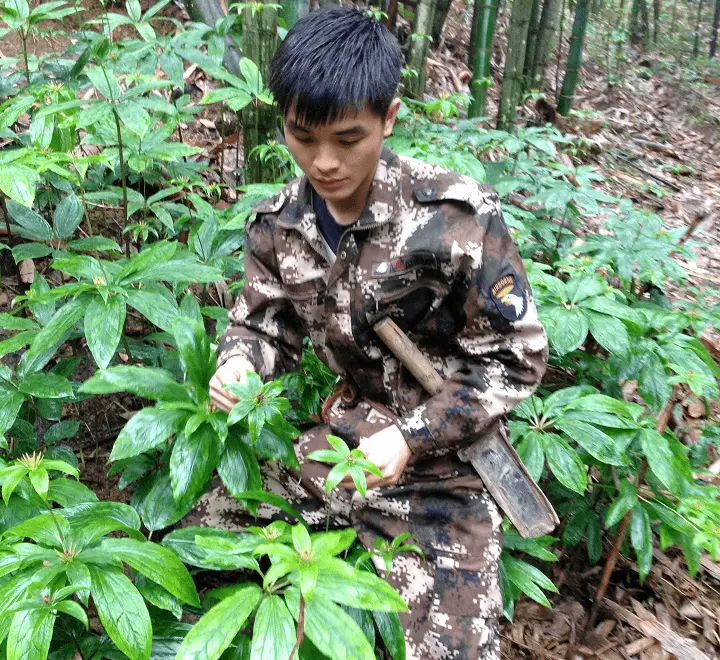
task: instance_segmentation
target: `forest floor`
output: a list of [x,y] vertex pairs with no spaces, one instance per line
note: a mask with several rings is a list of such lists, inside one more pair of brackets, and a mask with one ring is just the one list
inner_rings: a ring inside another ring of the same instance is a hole
[[[586,63],[574,106],[581,112],[570,119],[559,118],[556,125],[565,135],[585,138],[587,147],[573,164],[595,165],[605,178],[601,186],[659,214],[670,227],[686,227],[697,258],[694,262],[679,259],[692,285],[700,291],[720,292],[720,159],[714,155],[720,151],[720,86],[685,81],[680,67],[659,66],[649,52],[630,65],[623,87],[608,88],[602,68]],[[720,658],[720,566],[705,556],[698,575],[691,578],[681,553],[655,551],[656,561],[644,586],[638,583],[636,567],[628,559],[620,558],[605,602],[595,627],[583,634],[603,565],[589,565],[584,547],[579,546],[560,556],[551,576],[561,592],[553,597],[551,611],[527,599],[517,606],[514,622],[503,625],[503,657],[560,660],[585,658],[654,660]],[[117,478],[106,478],[110,444],[136,407],[132,398],[115,395],[83,404],[74,404],[65,417],[83,420],[86,432],[76,449],[83,463],[82,478],[101,498],[129,502],[129,493],[117,490]],[[470,25],[462,18],[468,11],[460,4],[453,7],[441,41],[429,59],[429,90],[432,94],[468,91],[469,70],[466,65]],[[186,141],[204,148],[204,156],[219,170],[220,121],[208,111],[200,115],[200,122],[186,131]],[[675,424],[685,442],[696,441],[699,428],[708,421],[704,410],[691,400],[679,403],[674,412]],[[226,126],[225,179],[231,182],[233,166],[241,157],[233,143],[233,126]],[[16,288],[14,278],[5,277],[0,288],[0,311],[7,311]],[[205,80],[190,67],[185,76],[191,92],[204,93]],[[32,53],[55,52],[65,44],[56,39],[31,44]],[[711,328],[702,338],[720,362],[720,335]],[[18,56],[20,46],[7,37],[0,46],[0,57]],[[711,467],[715,483],[720,485],[720,461],[715,453]],[[529,123],[538,119],[530,104],[519,113]],[[597,232],[601,218],[587,218],[586,231]],[[183,19],[183,12],[171,3],[164,13]],[[493,71],[501,74],[501,49],[497,49]],[[91,0],[85,15],[97,15],[97,0]],[[487,114],[495,115],[496,99],[491,99]],[[711,409],[716,421],[720,418],[720,404]],[[677,289],[665,292],[674,297],[686,295]],[[142,0],[143,10],[154,3]],[[234,202],[233,193],[222,203]]]

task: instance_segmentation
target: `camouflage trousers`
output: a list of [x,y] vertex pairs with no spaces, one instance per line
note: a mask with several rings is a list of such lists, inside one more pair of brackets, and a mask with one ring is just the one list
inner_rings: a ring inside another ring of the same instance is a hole
[[[365,500],[355,491],[337,489],[331,501],[330,523],[332,528],[354,527],[362,544],[369,549],[377,537],[390,541],[399,534],[409,532],[424,552],[424,558],[410,552],[396,557],[389,577],[379,565],[379,571],[408,603],[409,611],[400,615],[405,632],[408,660],[500,660],[499,626],[502,604],[498,575],[501,546],[500,529],[501,517],[494,502],[484,489],[479,478],[462,463],[438,476],[436,470],[411,467],[397,486],[369,490]],[[303,434],[295,447],[302,466],[302,473],[273,463],[263,466],[263,485],[266,490],[286,498],[303,516],[308,524],[319,530],[325,529],[328,499],[322,487],[329,468],[324,464],[303,460],[313,450],[330,448],[325,438],[328,433],[344,436],[352,445],[359,437],[371,435],[393,422],[387,415],[363,401],[350,407],[339,401],[334,404],[326,417],[331,424],[316,427]],[[237,531],[255,522],[221,485],[207,493],[182,524],[208,526]],[[267,504],[260,504],[259,517],[265,520],[288,518],[281,511]]]

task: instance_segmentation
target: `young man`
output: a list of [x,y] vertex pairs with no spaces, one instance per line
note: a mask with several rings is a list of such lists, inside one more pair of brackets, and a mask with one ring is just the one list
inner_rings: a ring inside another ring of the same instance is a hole
[[[307,15],[290,31],[273,61],[270,87],[283,113],[287,146],[306,175],[260,205],[247,227],[245,286],[230,314],[231,325],[221,340],[217,372],[211,384],[214,404],[229,411],[235,401],[224,385],[243,379],[249,369],[268,379],[297,366],[304,336],[310,336],[317,354],[342,379],[324,410],[325,423],[304,434],[297,445],[303,475],[273,464],[264,467],[264,487],[289,499],[312,524],[324,524],[323,488],[326,466],[302,459],[312,450],[328,447],[325,435],[333,432],[358,447],[382,470],[383,480],[369,475],[367,501],[354,492],[350,481],[335,502],[334,525],[355,527],[364,545],[410,531],[424,551],[424,558],[410,554],[397,558],[389,579],[409,604],[409,614],[400,615],[406,632],[408,659],[499,660],[498,620],[502,610],[498,576],[501,516],[472,467],[458,459],[457,451],[498,428],[501,418],[533,392],[544,371],[547,346],[520,258],[502,220],[498,196],[490,189],[442,168],[384,151],[382,140],[390,135],[401,102],[395,98],[402,64],[400,48],[386,27],[359,11],[339,7]],[[390,316],[430,360],[445,381],[440,393],[430,397],[374,334],[373,323]],[[219,488],[205,497],[197,523],[236,528],[242,519],[239,506]]]

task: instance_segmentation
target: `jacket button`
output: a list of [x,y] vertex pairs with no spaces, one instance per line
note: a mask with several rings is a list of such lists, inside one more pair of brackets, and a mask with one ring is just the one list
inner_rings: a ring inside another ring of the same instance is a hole
[[433,194],[433,189],[428,187],[429,188],[424,188],[420,191],[423,196],[427,198],[431,197]]
[[340,257],[343,261],[344,260],[347,258],[347,253],[344,249],[342,252],[341,250]]

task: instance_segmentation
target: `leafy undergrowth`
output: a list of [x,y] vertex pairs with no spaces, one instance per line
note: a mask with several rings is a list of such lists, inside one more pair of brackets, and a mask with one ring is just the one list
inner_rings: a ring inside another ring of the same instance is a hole
[[[241,658],[271,647],[285,660],[305,633],[299,658],[371,657],[383,645],[394,659],[404,657],[398,614],[405,604],[378,576],[350,530],[310,534],[301,523],[277,523],[238,534],[205,528],[173,529],[217,479],[251,511],[269,504],[295,516],[288,504],[261,492],[259,460],[295,463],[292,440],[315,421],[334,379],[308,346],[299,370],[267,384],[251,378],[230,416],[210,408],[208,382],[213,373],[217,339],[227,323],[226,307],[242,281],[243,227],[254,203],[277,189],[294,168],[283,145],[270,145],[257,156],[275,162],[276,182],[234,189],[202,146],[191,146],[181,135],[200,130],[216,103],[226,104],[225,115],[268,98],[258,71],[245,59],[241,79],[223,69],[224,38],[214,29],[189,24],[168,35],[156,29],[163,3],[145,12],[130,0],[125,14],[112,13],[79,29],[65,52],[1,61],[0,108],[3,291],[13,293],[0,317],[0,433],[3,437],[0,567],[0,636],[8,657],[149,657],[216,658]],[[661,217],[616,195],[588,156],[587,143],[550,127],[525,127],[512,136],[460,119],[459,98],[404,103],[390,147],[405,154],[444,165],[498,188],[506,217],[524,259],[551,346],[550,370],[543,386],[511,416],[512,441],[563,520],[556,536],[524,541],[507,523],[501,575],[507,617],[512,618],[522,593],[545,607],[574,565],[601,564],[624,518],[629,524],[622,569],[637,589],[662,575],[664,551],[681,553],[691,575],[720,554],[720,492],[705,470],[717,452],[718,426],[710,420],[720,371],[702,337],[720,318],[720,309],[695,288],[677,259],[693,260],[693,244],[682,227],[668,228]],[[58,1],[31,10],[20,0],[2,10],[8,29],[25,36],[49,29],[61,31],[63,18],[78,11]],[[83,462],[106,456],[124,502],[102,502],[82,482]],[[694,446],[673,413],[658,421],[668,409],[701,409]],[[370,550],[389,563],[396,552],[416,551],[409,539]],[[192,67],[212,89],[185,94],[184,74]],[[120,25],[133,35],[107,38]]]

